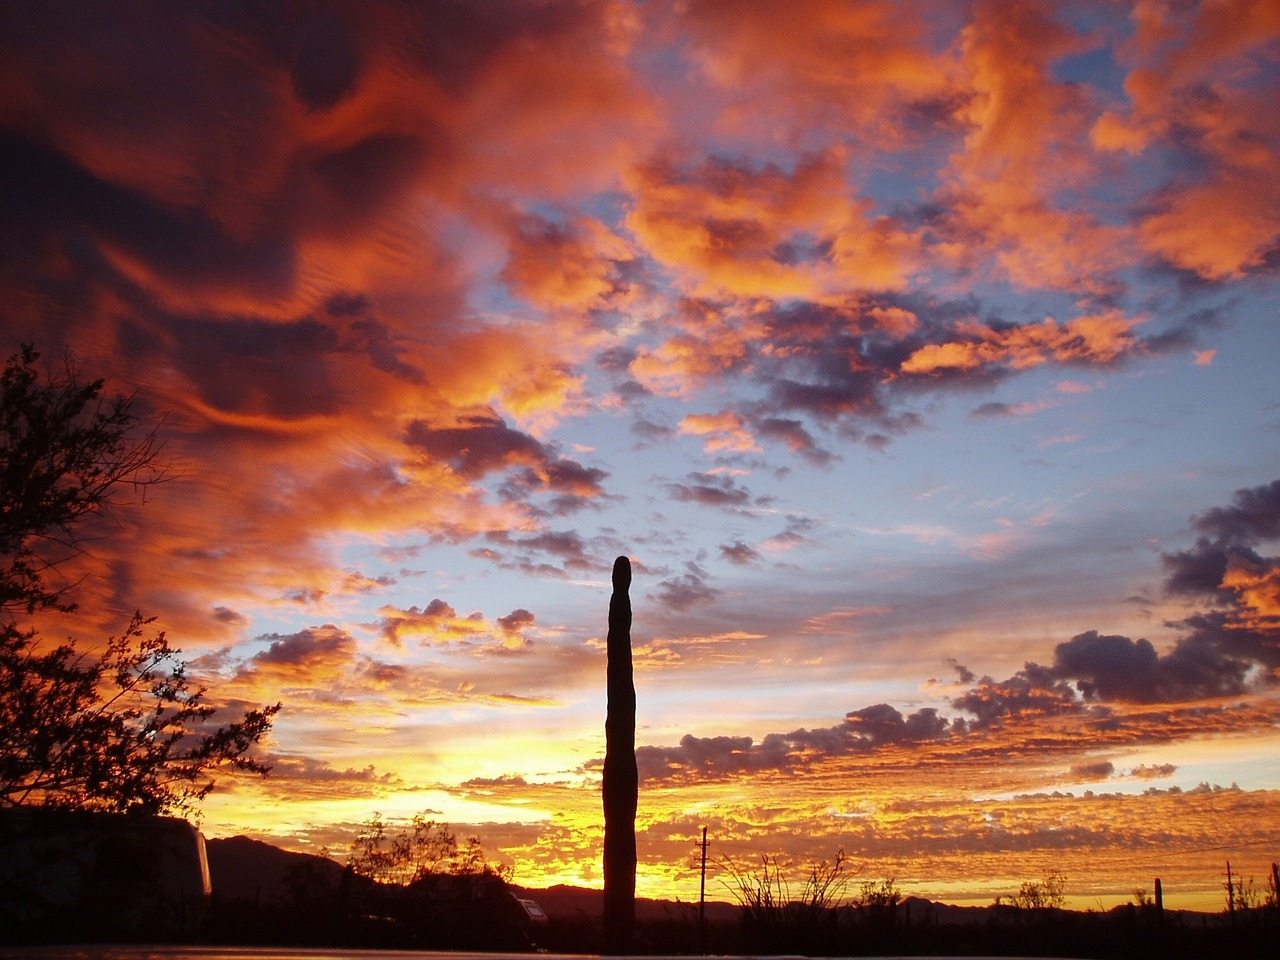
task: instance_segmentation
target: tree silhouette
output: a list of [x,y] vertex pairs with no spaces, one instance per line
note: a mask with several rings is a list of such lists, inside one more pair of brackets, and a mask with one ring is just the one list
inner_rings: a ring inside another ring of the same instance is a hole
[[[528,916],[508,887],[510,868],[488,861],[476,835],[461,840],[446,826],[420,814],[401,827],[391,829],[377,813],[362,825],[350,846],[340,897],[346,927],[361,945],[410,946],[450,949],[528,950]],[[379,928],[360,930],[369,917],[383,918]]]
[[84,534],[82,523],[91,516],[106,512],[125,485],[136,492],[165,479],[154,429],[138,435],[139,419],[131,412],[132,398],[120,396],[108,401],[102,397],[103,380],[81,383],[69,362],[62,371],[42,376],[35,363],[41,355],[28,343],[10,358],[0,377],[0,559],[0,611],[32,613],[45,607],[67,611],[75,606],[60,601],[69,584],[51,584],[46,577],[63,561],[78,551]]
[[1040,881],[1022,881],[1018,892],[1009,898],[1009,902],[1018,909],[1035,911],[1062,908],[1065,903],[1065,891],[1066,877],[1056,871],[1045,872]]
[[428,819],[422,814],[415,815],[405,828],[389,833],[380,813],[363,823],[350,845],[347,863],[355,874],[385,884],[408,885],[433,875],[465,876],[479,874],[492,874],[506,879],[507,868],[487,862],[478,836],[470,836],[461,842],[447,825]]
[[214,786],[213,771],[230,767],[263,774],[267,768],[247,753],[268,731],[280,705],[246,711],[240,721],[212,729],[209,722],[216,709],[204,702],[205,688],[192,686],[183,663],[163,632],[147,633],[153,621],[136,612],[120,635],[107,640],[104,651],[94,657],[68,643],[44,643],[35,628],[18,624],[15,615],[74,610],[65,595],[74,584],[50,580],[59,563],[83,548],[85,520],[108,511],[123,487],[143,488],[164,478],[154,431],[140,433],[130,397],[102,398],[103,381],[80,383],[72,366],[43,379],[35,365],[40,354],[25,344],[0,374],[0,614],[10,618],[0,624],[0,807],[29,805],[114,812],[149,813],[192,812]]

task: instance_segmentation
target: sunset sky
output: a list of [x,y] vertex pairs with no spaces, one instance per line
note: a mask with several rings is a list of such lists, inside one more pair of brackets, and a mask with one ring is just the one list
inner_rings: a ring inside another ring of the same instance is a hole
[[204,807],[206,836],[246,834],[297,850],[344,850],[354,823],[426,813],[480,839],[523,885],[599,884],[606,621],[613,558],[631,557],[640,770],[639,893],[696,900],[695,841],[707,825],[712,858],[797,863],[848,853],[868,880],[892,876],[907,894],[981,904],[1055,869],[1075,906],[1112,906],[1162,877],[1167,904],[1221,910],[1225,861],[1261,886],[1280,849],[1280,109],[1280,5],[1273,1],[575,0],[302,3],[45,2],[0,4],[0,321],[6,358],[27,340],[56,364],[67,354],[160,427],[173,479],[119,510],[81,572],[79,618],[45,626],[90,644],[121,629],[134,608],[155,616],[230,718],[250,704],[285,703],[263,753],[275,769],[266,781],[223,779]]

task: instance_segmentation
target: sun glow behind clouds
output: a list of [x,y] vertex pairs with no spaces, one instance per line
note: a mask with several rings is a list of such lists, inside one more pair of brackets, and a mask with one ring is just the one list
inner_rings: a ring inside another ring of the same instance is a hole
[[271,780],[224,782],[208,803],[205,830],[341,850],[359,820],[426,812],[480,838],[525,883],[598,883],[605,615],[613,557],[631,556],[642,766],[641,892],[689,897],[688,851],[703,824],[725,855],[829,858],[840,848],[915,894],[986,902],[1055,865],[1082,906],[1125,899],[1161,869],[1170,903],[1215,901],[1221,862],[1275,859],[1278,583],[1275,251],[1280,239],[1279,21],[1267,0],[1171,5],[795,0],[785,15],[771,2],[554,0],[503,7],[447,2],[436,17],[388,2],[231,17],[216,4],[141,9],[78,4],[74,18],[19,4],[0,11],[4,333],[57,359],[66,350],[162,421],[179,479],[128,511],[83,561],[79,618],[52,626],[93,643],[136,608],[155,614],[228,706],[285,700],[268,752]]

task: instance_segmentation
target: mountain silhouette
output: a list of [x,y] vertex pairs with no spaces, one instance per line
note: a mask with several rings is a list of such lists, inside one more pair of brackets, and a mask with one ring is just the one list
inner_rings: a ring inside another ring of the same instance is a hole
[[313,869],[319,876],[336,883],[343,869],[342,865],[327,857],[287,851],[265,842],[242,836],[205,840],[211,885],[215,896],[230,900],[244,899],[265,902],[285,899],[290,889],[289,877],[304,869]]

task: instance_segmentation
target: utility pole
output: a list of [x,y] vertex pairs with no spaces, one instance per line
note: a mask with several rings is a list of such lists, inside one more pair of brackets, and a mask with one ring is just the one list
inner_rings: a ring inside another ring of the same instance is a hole
[[698,918],[699,940],[699,949],[701,953],[706,954],[705,909],[705,897],[707,854],[708,845],[707,834],[708,827],[702,826],[701,852],[701,870],[699,910]]
[[1231,922],[1234,926],[1235,920],[1236,897],[1230,861],[1226,861],[1226,877],[1227,907]]

